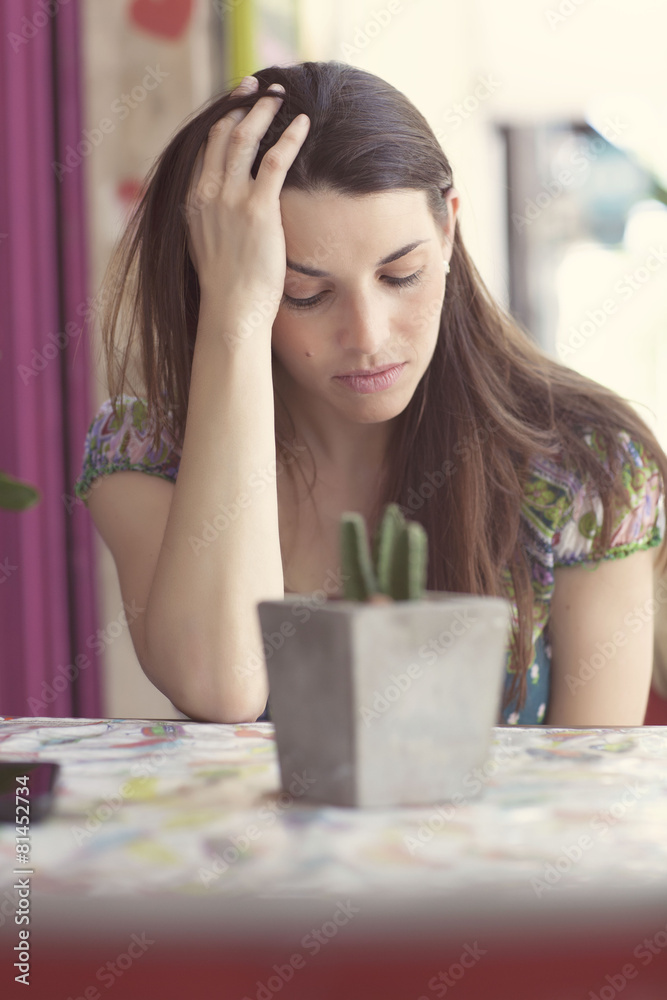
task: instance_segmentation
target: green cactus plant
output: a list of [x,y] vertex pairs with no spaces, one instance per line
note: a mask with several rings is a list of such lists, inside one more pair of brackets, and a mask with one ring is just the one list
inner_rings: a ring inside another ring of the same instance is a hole
[[373,540],[372,551],[369,547],[366,525],[361,513],[346,512],[341,515],[341,562],[343,577],[343,599],[372,603],[384,601],[417,600],[422,598],[426,587],[428,548],[428,540],[424,527],[416,521],[406,521],[398,505],[393,503],[386,505]]

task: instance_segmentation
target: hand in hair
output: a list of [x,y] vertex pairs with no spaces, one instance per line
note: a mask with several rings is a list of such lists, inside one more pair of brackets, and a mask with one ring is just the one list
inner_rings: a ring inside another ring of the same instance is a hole
[[[198,276],[202,296],[212,296],[216,302],[228,301],[232,295],[236,301],[266,303],[273,312],[267,319],[275,318],[283,291],[286,268],[286,247],[281,217],[279,197],[287,173],[308,133],[310,122],[306,115],[295,118],[263,157],[255,180],[250,173],[260,142],[281,105],[282,96],[265,94],[249,109],[237,107],[219,119],[209,131],[208,139],[198,152],[186,200],[186,217],[188,221],[188,249]],[[257,78],[249,77],[231,93],[232,98],[251,93],[257,86]]]

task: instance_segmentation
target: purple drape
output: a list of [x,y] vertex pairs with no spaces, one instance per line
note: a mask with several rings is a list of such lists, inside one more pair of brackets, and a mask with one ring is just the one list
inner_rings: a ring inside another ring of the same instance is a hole
[[73,484],[79,472],[83,442],[91,416],[87,329],[82,330],[87,304],[86,246],[84,192],[85,159],[64,173],[54,165],[65,162],[68,146],[75,150],[83,138],[80,15],[77,0],[65,3],[14,0],[0,5],[0,109],[0,287],[2,292],[0,362],[0,470],[37,486],[43,496],[38,506],[23,512],[0,511],[0,715],[97,716],[101,713],[99,652],[93,529],[85,508],[73,499]]

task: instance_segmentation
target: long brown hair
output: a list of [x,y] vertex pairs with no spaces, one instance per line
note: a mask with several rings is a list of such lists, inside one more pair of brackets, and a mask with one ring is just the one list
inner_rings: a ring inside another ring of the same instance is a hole
[[[531,461],[539,456],[557,460],[591,479],[603,503],[604,519],[593,554],[601,554],[609,547],[615,513],[631,503],[622,479],[618,432],[627,431],[657,462],[664,486],[667,481],[667,457],[645,422],[617,394],[548,357],[491,297],[464,246],[458,217],[437,342],[431,364],[396,424],[375,508],[375,517],[387,501],[395,501],[425,526],[429,540],[428,590],[513,596],[518,610],[511,650],[515,673],[504,706],[517,696],[525,704],[527,671],[532,662],[533,594],[530,566],[522,539],[521,508]],[[261,142],[251,172],[255,178],[263,156],[293,118],[304,111],[312,121],[308,135],[286,177],[284,188],[352,195],[409,188],[423,190],[436,222],[447,217],[446,193],[453,185],[451,166],[427,121],[402,93],[371,73],[332,60],[269,68],[257,72],[258,91],[233,97],[226,93],[213,99],[185,123],[153,165],[143,185],[138,204],[110,260],[103,286],[106,292],[101,321],[110,393],[114,403],[123,391],[134,343],[138,338],[141,390],[132,392],[147,399],[156,448],[163,428],[182,446],[199,309],[199,284],[187,250],[185,201],[196,157],[214,122],[236,107],[251,108],[274,81],[285,86],[285,99]],[[459,455],[456,471],[414,512],[409,500],[447,456]],[[610,459],[610,472],[585,441],[582,433],[591,428]],[[116,347],[118,328],[129,332],[124,352]],[[276,406],[276,442],[285,415]],[[132,309],[125,322],[118,322],[127,298]],[[660,564],[667,567],[667,537],[660,553]]]

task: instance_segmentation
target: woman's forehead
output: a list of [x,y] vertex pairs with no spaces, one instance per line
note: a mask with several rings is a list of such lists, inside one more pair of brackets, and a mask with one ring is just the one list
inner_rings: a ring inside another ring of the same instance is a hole
[[313,192],[294,188],[283,188],[280,196],[281,206],[295,213],[311,214],[313,213],[360,212],[379,214],[389,211],[402,212],[421,207],[428,211],[426,191],[417,189],[396,189],[358,194],[341,193],[327,188]]
[[305,253],[313,254],[315,245],[327,247],[332,256],[343,255],[357,247],[361,250],[371,246],[379,257],[384,247],[386,253],[412,242],[429,239],[433,234],[433,225],[424,190],[396,190],[352,196],[331,192],[316,194],[288,188],[281,193],[281,212],[289,257]]

